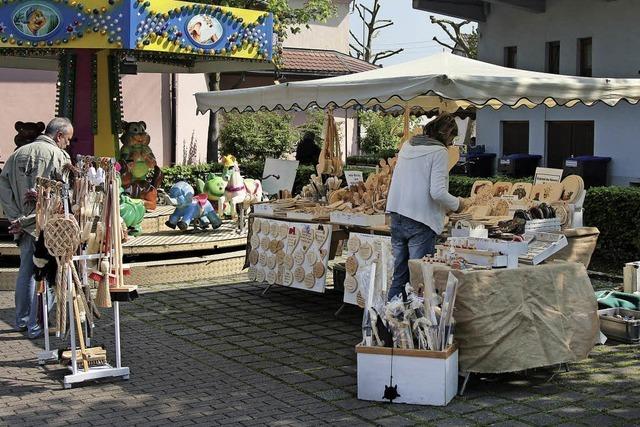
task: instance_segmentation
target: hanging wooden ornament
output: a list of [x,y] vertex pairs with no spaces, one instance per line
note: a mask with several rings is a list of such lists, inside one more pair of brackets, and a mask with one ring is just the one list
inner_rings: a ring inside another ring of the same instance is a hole
[[304,281],[305,277],[305,270],[301,266],[297,266],[299,267],[296,267],[293,274],[295,281],[301,283]]
[[272,238],[276,238],[278,235],[279,227],[279,223],[275,221],[272,221],[270,224],[270,229],[269,233]]
[[307,251],[306,256],[306,261],[308,265],[313,265],[317,260],[317,254],[313,251]]
[[304,285],[307,289],[312,289],[315,285],[315,278],[313,274],[314,273],[309,273],[305,275],[303,283]]
[[328,226],[324,225],[319,225],[317,229],[315,231],[315,240],[319,247],[323,246],[327,239],[329,233],[328,232]]
[[259,236],[255,233],[251,236],[250,243],[252,248],[257,249],[261,246],[261,241]]
[[268,270],[266,274],[266,279],[267,283],[271,285],[275,284],[276,278],[276,274],[275,270]]
[[256,249],[252,249],[249,254],[249,259],[250,265],[254,266],[258,263],[259,259],[259,255],[257,250]]
[[294,253],[293,257],[295,264],[299,266],[303,264],[305,259],[305,253],[301,250],[299,250]]
[[291,286],[293,282],[293,273],[289,270],[285,269],[283,273],[283,285],[286,286]]
[[357,258],[353,255],[347,258],[345,262],[345,269],[347,273],[351,275],[355,275],[357,273],[358,267],[358,262]]
[[321,279],[325,274],[325,268],[323,263],[321,262],[316,262],[313,266],[313,274],[316,279]]
[[347,274],[345,278],[344,284],[344,288],[346,292],[353,293],[358,289],[358,285],[356,277],[350,274]]
[[261,268],[257,268],[256,273],[256,281],[260,283],[263,283],[265,280],[265,271]]
[[360,248],[358,251],[359,256],[364,260],[366,260],[370,259],[373,253],[373,249],[371,245],[369,243],[365,242],[366,243],[361,244]]
[[354,253],[358,252],[358,251],[360,247],[361,243],[360,239],[357,236],[353,235],[349,238],[347,245],[347,248],[349,252]]
[[275,269],[276,263],[276,256],[274,255],[269,255],[267,258],[267,268],[269,268],[271,270]]
[[286,239],[288,232],[288,225],[285,223],[280,223],[278,226],[278,238],[281,239]]
[[285,256],[283,262],[284,267],[288,270],[290,270],[293,268],[294,262],[293,256],[290,254],[285,254]]
[[259,264],[264,267],[267,263],[267,256],[265,252],[259,252]]
[[291,254],[292,253],[293,253],[298,243],[299,239],[299,233],[296,228],[297,227],[289,227],[288,229],[287,242],[287,252]]
[[267,251],[269,248],[270,243],[270,239],[269,238],[265,236],[266,237],[262,237],[260,241],[260,247],[263,251]]
[[261,229],[261,226],[263,221],[259,218],[255,218],[252,225],[252,230],[254,234],[256,234],[260,233]]
[[248,268],[248,273],[247,271],[248,279],[251,281],[256,281],[256,274],[257,270],[256,267],[252,266]]
[[302,250],[305,252],[310,248],[313,243],[314,237],[314,230],[311,228],[306,229],[308,230],[303,230],[300,234],[300,242]]
[[276,254],[276,263],[278,266],[282,266],[284,263],[284,259],[286,255],[284,251],[283,250],[279,250]]

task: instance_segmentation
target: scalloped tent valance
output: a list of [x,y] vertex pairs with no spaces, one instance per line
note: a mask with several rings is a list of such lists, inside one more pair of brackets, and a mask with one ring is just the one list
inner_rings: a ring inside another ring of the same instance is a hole
[[405,63],[365,72],[337,77],[254,88],[200,93],[195,94],[199,112],[215,111],[302,110],[312,107],[358,107],[383,109],[411,107],[419,107],[426,111],[437,109],[443,111],[454,112],[461,109],[490,107],[496,109],[505,106],[513,108],[524,107],[533,108],[538,105],[572,107],[580,103],[589,106],[601,102],[612,107],[622,100],[635,104],[640,100],[640,79],[618,79],[577,77],[542,73],[503,67],[447,53],[443,53]]

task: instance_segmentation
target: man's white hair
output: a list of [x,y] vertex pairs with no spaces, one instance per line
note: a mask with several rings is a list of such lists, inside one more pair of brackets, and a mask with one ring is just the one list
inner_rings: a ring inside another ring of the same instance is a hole
[[58,132],[64,133],[70,130],[73,126],[71,122],[68,118],[64,117],[56,117],[49,122],[45,130],[45,134],[53,138]]

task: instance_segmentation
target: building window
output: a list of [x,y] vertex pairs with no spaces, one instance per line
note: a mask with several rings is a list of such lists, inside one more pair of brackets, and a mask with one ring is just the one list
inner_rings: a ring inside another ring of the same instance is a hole
[[583,156],[592,156],[594,153],[594,121],[547,121],[547,166],[553,168],[563,168],[565,160],[572,157]]
[[502,155],[505,156],[513,154],[529,154],[529,121],[501,121],[502,133]]
[[517,46],[510,46],[504,48],[504,65],[507,67],[512,68],[516,68],[517,66]]
[[559,74],[560,72],[560,41],[555,41],[547,43],[546,54],[547,61],[546,62],[546,73]]
[[578,40],[578,75],[585,77],[592,77],[592,38],[582,38]]

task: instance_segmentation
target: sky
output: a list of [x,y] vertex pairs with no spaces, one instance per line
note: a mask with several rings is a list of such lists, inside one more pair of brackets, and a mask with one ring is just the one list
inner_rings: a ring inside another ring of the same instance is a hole
[[[380,0],[381,9],[377,18],[382,19],[391,19],[395,24],[381,30],[373,42],[373,53],[386,50],[404,48],[403,52],[383,60],[379,62],[385,66],[417,59],[446,50],[431,39],[434,35],[444,42],[449,43],[450,39],[437,25],[430,22],[429,18],[433,13],[412,9],[412,0]],[[353,32],[361,37],[363,28],[362,21],[356,12],[350,16],[350,25]],[[374,0],[359,0],[371,9]]]

